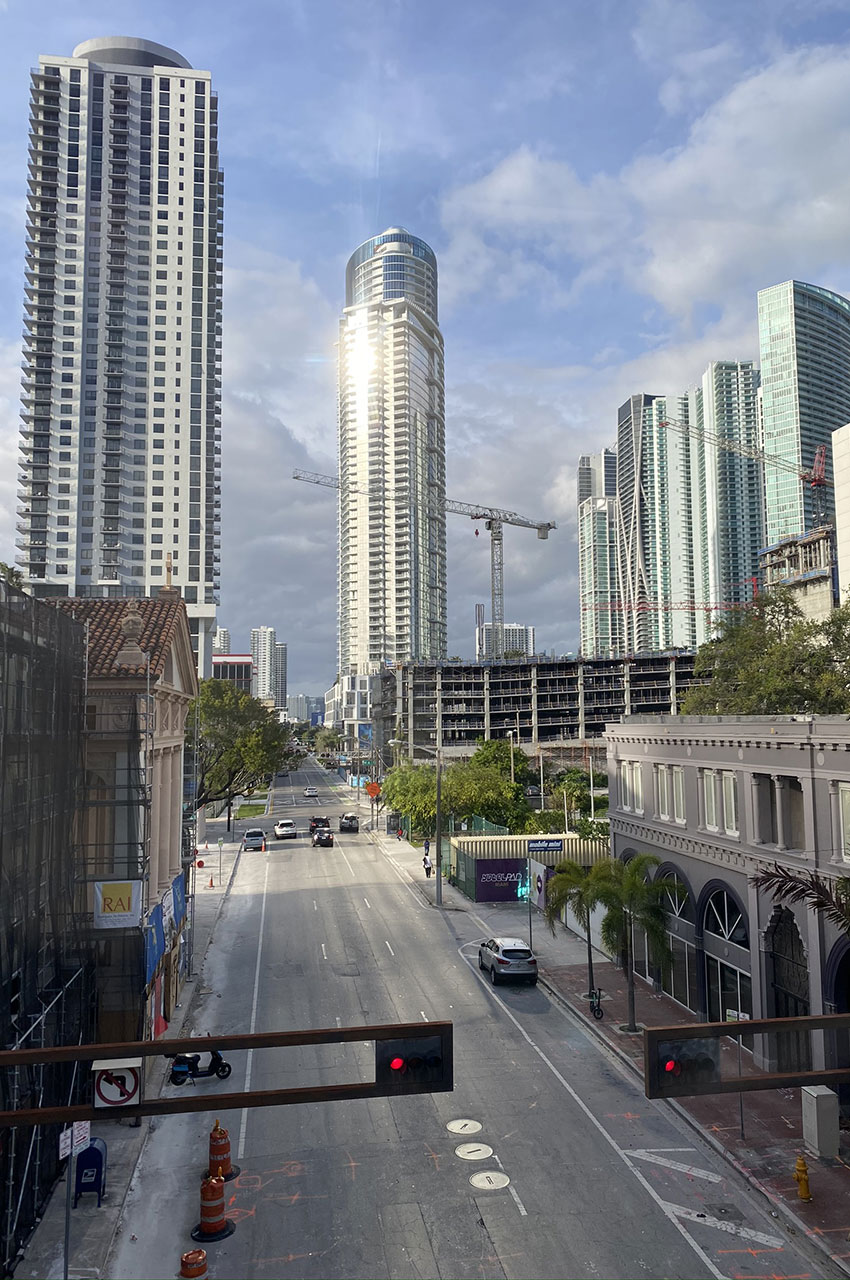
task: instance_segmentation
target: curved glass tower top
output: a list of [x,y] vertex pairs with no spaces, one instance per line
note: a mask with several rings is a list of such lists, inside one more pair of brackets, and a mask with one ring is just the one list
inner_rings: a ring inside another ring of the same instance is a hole
[[437,322],[437,266],[434,252],[427,243],[400,227],[393,227],[361,244],[349,259],[346,270],[346,307],[403,298],[421,309],[432,321]]

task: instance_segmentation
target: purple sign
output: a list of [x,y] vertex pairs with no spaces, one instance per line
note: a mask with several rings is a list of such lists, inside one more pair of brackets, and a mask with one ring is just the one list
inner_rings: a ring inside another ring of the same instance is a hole
[[479,902],[496,901],[516,901],[519,895],[518,890],[526,881],[528,864],[526,858],[504,858],[500,859],[476,860],[476,877],[475,900]]

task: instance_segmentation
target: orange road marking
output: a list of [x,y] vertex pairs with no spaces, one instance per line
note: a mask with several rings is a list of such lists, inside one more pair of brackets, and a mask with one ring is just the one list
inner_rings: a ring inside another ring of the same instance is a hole
[[426,1142],[425,1144],[425,1148],[428,1153],[429,1157],[433,1162],[436,1171],[439,1171],[440,1167],[440,1156],[434,1152]]
[[359,1168],[359,1162],[354,1161],[349,1151],[345,1150],[348,1157],[348,1161],[346,1166],[349,1170],[352,1182],[356,1181],[356,1175],[355,1171],[358,1166]]
[[269,1200],[292,1207],[297,1202],[315,1199],[323,1199],[328,1198],[327,1194],[311,1195],[305,1195],[300,1192],[296,1192],[290,1195],[282,1194],[272,1194],[266,1197]]

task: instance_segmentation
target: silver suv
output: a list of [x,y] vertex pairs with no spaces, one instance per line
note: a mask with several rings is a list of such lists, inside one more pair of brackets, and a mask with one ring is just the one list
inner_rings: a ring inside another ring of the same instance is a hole
[[264,830],[260,829],[250,829],[245,831],[243,838],[242,845],[242,850],[249,850],[266,851],[266,834]]
[[503,980],[515,978],[536,985],[538,978],[537,961],[528,945],[521,939],[506,937],[490,939],[479,944],[478,957],[479,968],[483,971],[489,971],[490,981],[494,986]]

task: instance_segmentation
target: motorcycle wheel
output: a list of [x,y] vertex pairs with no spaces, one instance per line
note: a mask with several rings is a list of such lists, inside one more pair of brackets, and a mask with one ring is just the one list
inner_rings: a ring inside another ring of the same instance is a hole
[[216,1069],[216,1075],[218,1078],[223,1080],[228,1078],[231,1074],[232,1070],[232,1066],[228,1063],[223,1063]]

